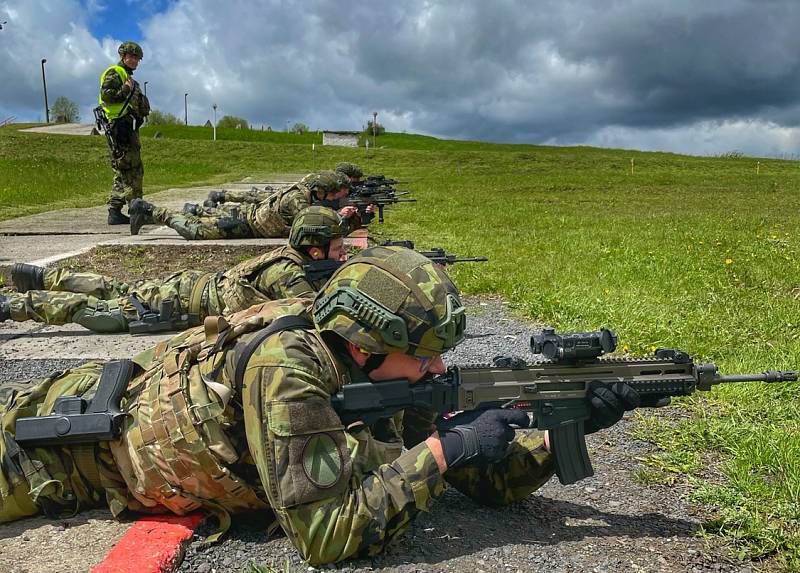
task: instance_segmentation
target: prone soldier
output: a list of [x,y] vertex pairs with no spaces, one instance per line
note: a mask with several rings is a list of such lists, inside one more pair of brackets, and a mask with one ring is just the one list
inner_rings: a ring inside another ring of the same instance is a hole
[[75,273],[61,269],[48,270],[31,265],[17,264],[12,270],[12,279],[19,292],[0,296],[0,320],[33,320],[50,324],[76,323],[97,332],[122,332],[130,329],[134,333],[180,329],[201,324],[205,317],[235,312],[265,301],[296,297],[312,298],[333,271],[321,275],[307,271],[314,261],[337,260],[344,256],[343,238],[348,229],[336,212],[326,207],[314,206],[301,211],[292,226],[288,245],[242,262],[223,273],[187,270],[176,273],[160,281],[143,281],[130,285],[105,276],[89,273]]
[[[331,172],[316,173],[307,183],[299,182],[279,190],[260,203],[243,203],[214,214],[197,216],[156,206],[141,199],[135,200],[130,207],[132,235],[137,235],[144,224],[161,224],[172,228],[187,240],[250,238],[266,237],[271,238],[288,236],[293,220],[301,210],[315,203],[337,209],[337,201],[349,194],[349,183],[344,176]],[[339,210],[343,219],[350,219],[356,211],[353,207]],[[358,227],[357,223],[351,221],[351,231]]]
[[[525,411],[493,409],[450,418],[446,429],[438,430],[427,412],[402,411],[367,425],[356,421],[345,426],[332,407],[331,397],[349,384],[406,379],[412,386],[430,375],[446,372],[440,355],[463,341],[467,317],[457,289],[442,270],[425,257],[401,247],[375,247],[358,254],[340,268],[313,301],[293,299],[265,303],[186,331],[125,363],[92,363],[28,384],[5,386],[0,391],[0,459],[0,523],[43,512],[53,515],[106,504],[116,516],[126,510],[183,514],[202,508],[218,516],[222,535],[233,513],[272,509],[275,519],[305,560],[316,565],[379,552],[419,513],[428,511],[448,483],[480,502],[501,506],[523,498],[549,480],[555,469],[545,432],[515,433],[514,426],[529,427]],[[630,387],[626,393],[608,390],[600,401],[591,395],[591,420],[606,428],[620,419],[636,394]],[[85,428],[81,416],[109,416],[103,430],[56,431],[67,410],[75,428]]]

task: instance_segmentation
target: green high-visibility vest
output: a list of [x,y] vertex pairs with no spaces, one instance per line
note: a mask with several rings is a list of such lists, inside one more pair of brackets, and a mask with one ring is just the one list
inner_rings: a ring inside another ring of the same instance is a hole
[[122,66],[114,65],[106,69],[101,76],[100,81],[100,94],[98,98],[98,103],[102,106],[108,120],[110,121],[118,118],[128,113],[130,109],[129,100],[125,102],[114,104],[108,104],[102,100],[102,87],[107,73],[112,69],[116,71],[123,83],[128,80],[128,73]]

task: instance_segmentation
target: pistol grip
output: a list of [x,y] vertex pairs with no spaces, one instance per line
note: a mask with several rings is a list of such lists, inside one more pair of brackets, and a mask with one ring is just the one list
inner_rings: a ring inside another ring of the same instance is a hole
[[594,474],[586,447],[583,420],[579,422],[549,429],[550,449],[555,458],[556,472],[562,485],[569,485]]

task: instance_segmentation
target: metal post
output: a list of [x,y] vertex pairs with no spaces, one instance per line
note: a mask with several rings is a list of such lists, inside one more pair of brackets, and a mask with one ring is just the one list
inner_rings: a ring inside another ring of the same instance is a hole
[[377,112],[373,112],[373,148],[376,148],[377,126]]
[[46,118],[46,123],[48,124],[50,123],[49,118],[49,107],[48,102],[46,82],[45,72],[45,68],[44,66],[47,60],[44,57],[41,61],[42,75],[44,95],[45,106]]
[[145,98],[147,95],[147,86],[149,82],[147,81],[145,81],[143,85],[144,87],[144,92]]
[[216,141],[216,125],[217,121],[216,117],[217,105],[215,102],[212,106],[212,107],[214,111],[213,134],[213,140]]
[[185,125],[188,126],[188,109],[187,104],[188,92],[184,94],[184,101],[185,121]]

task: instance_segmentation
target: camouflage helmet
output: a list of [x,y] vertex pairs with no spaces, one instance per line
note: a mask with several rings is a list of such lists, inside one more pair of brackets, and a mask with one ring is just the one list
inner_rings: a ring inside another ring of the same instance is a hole
[[361,178],[363,176],[363,172],[360,167],[356,164],[348,162],[339,162],[335,168],[335,172],[343,174],[349,177]]
[[347,261],[331,278],[315,299],[312,312],[317,329],[322,333],[331,332],[373,354],[403,353],[419,357],[431,357],[453,348],[463,340],[466,323],[466,314],[457,289],[441,268],[419,253],[402,247],[379,246],[364,250]]
[[320,192],[323,194],[334,194],[338,192],[342,186],[349,188],[349,179],[343,174],[332,171],[322,171],[322,172],[311,174],[305,177],[302,181],[312,192]]
[[125,41],[120,45],[118,49],[118,53],[121,58],[126,54],[131,54],[135,56],[140,59],[143,59],[143,51],[140,45],[132,41]]
[[310,246],[316,246],[320,247],[327,246],[333,239],[345,237],[346,231],[337,212],[330,208],[322,206],[311,206],[299,212],[292,225],[289,236],[289,244],[295,248]]

